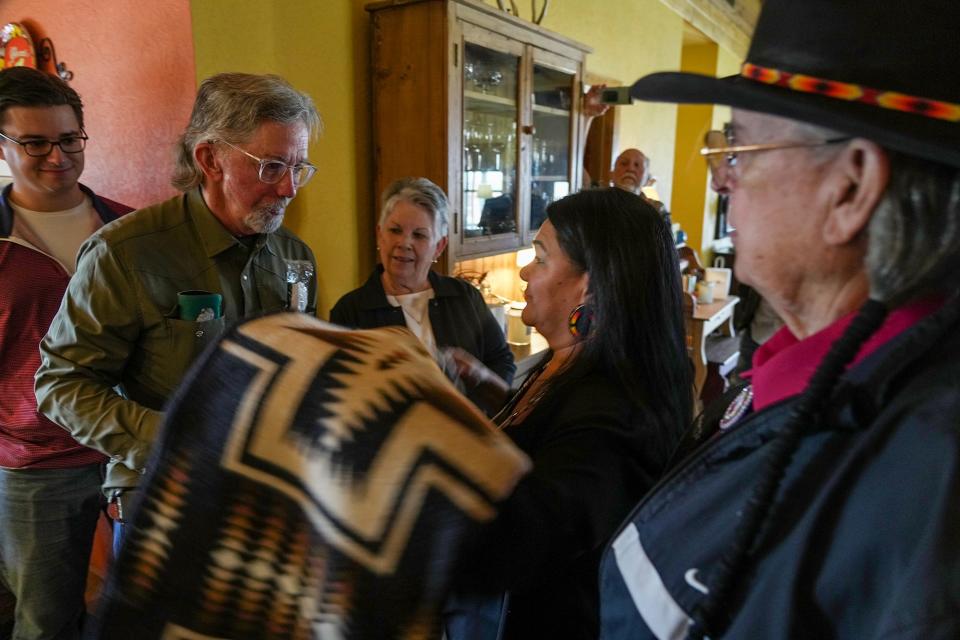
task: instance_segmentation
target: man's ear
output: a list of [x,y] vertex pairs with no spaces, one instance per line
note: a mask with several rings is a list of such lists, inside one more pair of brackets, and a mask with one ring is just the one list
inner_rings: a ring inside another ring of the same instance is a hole
[[196,145],[193,153],[196,164],[207,179],[211,181],[218,181],[222,179],[223,174],[223,170],[221,166],[221,159],[216,152],[214,146],[214,142],[205,141]]
[[866,228],[876,207],[885,193],[890,177],[890,161],[886,151],[874,142],[865,139],[857,138],[850,142],[830,164],[828,171],[823,174],[828,197],[829,214],[823,228],[823,238],[829,245],[840,245],[854,242]]

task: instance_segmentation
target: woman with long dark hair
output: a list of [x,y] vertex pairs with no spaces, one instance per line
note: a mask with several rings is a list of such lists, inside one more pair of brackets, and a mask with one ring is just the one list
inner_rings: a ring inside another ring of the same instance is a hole
[[599,629],[597,571],[603,545],[630,508],[660,475],[691,412],[691,381],[685,346],[680,283],[676,252],[665,221],[641,197],[616,189],[583,191],[552,204],[534,242],[536,258],[519,273],[526,284],[523,322],[536,328],[550,345],[547,355],[494,420],[532,460],[534,466],[485,533],[469,550],[458,574],[459,590],[448,609],[447,634],[451,640],[466,638],[596,637]]

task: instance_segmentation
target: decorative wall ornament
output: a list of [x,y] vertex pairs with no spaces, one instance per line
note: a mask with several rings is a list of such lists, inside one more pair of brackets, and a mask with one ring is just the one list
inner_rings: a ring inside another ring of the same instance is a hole
[[539,13],[537,13],[536,6],[536,0],[531,0],[532,18],[535,23],[539,25],[543,20],[546,14],[547,10],[550,0],[543,0],[542,6]]
[[[540,25],[545,16],[550,0],[542,0],[542,5],[539,11],[537,9],[537,0],[531,0],[531,22]],[[497,0],[497,5],[500,10],[520,18],[519,10],[514,0],[509,0],[510,8],[506,6],[503,0]]]
[[497,5],[500,10],[515,16],[519,18],[519,11],[516,4],[515,4],[514,0],[509,0],[510,4],[510,8],[507,8],[502,0],[497,0]]
[[0,30],[0,69],[7,67],[22,66],[36,68],[36,57],[32,39],[29,32],[21,25],[17,23],[6,23]]
[[67,69],[66,63],[58,61],[53,43],[50,38],[44,38],[39,41],[38,51],[38,59],[42,62],[47,62],[51,63],[57,74],[64,81],[68,82],[74,78],[73,72]]
[[64,81],[70,81],[73,77],[73,72],[67,69],[66,64],[58,61],[53,43],[50,38],[41,38],[36,48],[29,32],[22,24],[10,22],[4,25],[0,30],[0,70],[6,67],[21,66],[42,69],[45,63],[49,63],[54,72]]

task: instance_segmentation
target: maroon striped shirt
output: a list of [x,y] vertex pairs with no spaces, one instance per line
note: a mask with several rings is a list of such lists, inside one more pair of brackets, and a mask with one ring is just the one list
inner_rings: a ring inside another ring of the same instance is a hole
[[105,461],[105,456],[76,442],[68,432],[38,412],[34,390],[34,375],[40,363],[39,346],[59,306],[70,277],[58,262],[37,250],[0,237],[0,356],[0,466],[10,468],[68,468]]

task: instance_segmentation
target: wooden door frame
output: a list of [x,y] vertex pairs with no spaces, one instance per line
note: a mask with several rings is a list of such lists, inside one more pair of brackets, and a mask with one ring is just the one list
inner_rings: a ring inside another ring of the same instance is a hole
[[[583,154],[583,170],[589,175],[591,180],[602,186],[609,186],[611,177],[611,169],[614,161],[619,139],[618,120],[618,109],[614,105],[602,116],[593,118],[585,135]],[[621,81],[586,71],[584,77],[584,82],[588,85],[605,84],[609,86],[621,86]],[[580,186],[587,187],[591,185],[582,182]]]

